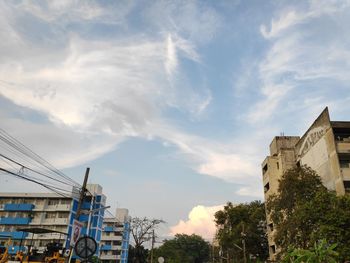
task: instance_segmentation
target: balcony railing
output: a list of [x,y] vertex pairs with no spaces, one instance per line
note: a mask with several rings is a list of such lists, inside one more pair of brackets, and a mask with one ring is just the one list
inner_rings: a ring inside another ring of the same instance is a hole
[[103,245],[101,246],[101,250],[104,250],[102,251],[107,250],[112,250],[112,246],[110,245]]
[[4,209],[6,211],[32,211],[34,207],[34,205],[32,204],[5,204]]
[[16,231],[14,232],[0,232],[0,237],[3,236],[7,237],[8,236],[12,238],[13,239],[19,239],[26,238],[28,235],[28,233],[24,232]]
[[3,217],[1,218],[0,219],[0,225],[26,225],[30,223],[31,219],[32,218],[28,218],[12,217]]

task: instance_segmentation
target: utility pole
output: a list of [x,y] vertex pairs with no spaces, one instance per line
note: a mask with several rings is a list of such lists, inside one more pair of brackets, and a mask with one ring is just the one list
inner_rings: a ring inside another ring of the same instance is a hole
[[152,233],[152,239],[151,254],[151,263],[153,263],[153,254],[155,239],[155,232],[153,228]]
[[[86,170],[82,187],[80,194],[79,199],[77,210],[75,217],[76,220],[79,220],[79,217],[81,213],[81,209],[86,193],[87,190],[86,189],[88,179],[90,168],[88,167],[87,166]],[[70,263],[73,255],[73,248],[74,247],[70,246],[70,253],[68,262]]]
[[242,225],[242,231],[241,235],[242,237],[243,253],[244,259],[244,263],[247,263],[246,251],[246,247],[245,240],[246,235],[244,231],[244,222]]
[[81,209],[86,193],[87,190],[86,189],[88,178],[90,169],[91,168],[87,167],[82,187],[80,194],[78,205],[78,206],[75,218],[77,220],[79,220],[79,217],[81,213]]

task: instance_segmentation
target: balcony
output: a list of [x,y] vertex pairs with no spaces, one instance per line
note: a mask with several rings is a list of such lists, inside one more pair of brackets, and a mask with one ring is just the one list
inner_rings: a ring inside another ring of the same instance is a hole
[[110,245],[102,245],[101,248],[102,251],[108,250],[112,250],[112,246]]
[[32,204],[5,204],[4,209],[6,211],[32,211],[34,209],[34,205]]
[[0,225],[27,225],[31,222],[31,218],[21,218],[17,217],[11,218],[13,217],[6,217],[8,218],[2,217],[4,218],[0,218]]
[[338,153],[349,153],[350,151],[350,141],[337,141],[336,144],[336,149]]
[[114,235],[110,236],[102,235],[101,240],[112,241],[121,241],[122,239],[122,237],[120,236],[112,236]]
[[117,255],[101,255],[100,258],[102,260],[116,260],[117,259]]
[[108,226],[104,227],[103,231],[106,232],[114,232],[115,230],[116,229],[112,226]]
[[68,223],[68,218],[47,218],[40,222],[40,224],[47,225],[67,225]]
[[350,181],[350,168],[341,168],[341,173],[343,177],[343,180],[348,181]]
[[48,205],[45,209],[45,210],[50,211],[70,211],[71,207],[71,205],[69,204],[58,204],[56,205]]
[[112,245],[111,249],[114,250],[122,250],[122,246],[120,245]]

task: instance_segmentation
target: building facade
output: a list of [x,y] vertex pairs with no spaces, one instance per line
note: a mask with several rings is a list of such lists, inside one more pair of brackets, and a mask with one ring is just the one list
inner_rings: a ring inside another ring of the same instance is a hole
[[100,251],[100,260],[104,263],[116,263],[114,262],[123,263],[127,263],[128,259],[129,238],[130,232],[130,218],[128,215],[128,210],[124,208],[118,208],[116,211],[116,216],[112,218],[106,218],[104,219],[102,236],[101,240]]
[[[266,157],[262,164],[262,168],[264,191],[265,201],[272,194],[278,194],[278,180],[282,178],[283,173],[290,168],[301,165],[307,165],[317,172],[327,189],[334,191],[339,195],[343,195],[350,192],[350,122],[346,121],[331,121],[327,107],[314,122],[302,137],[294,136],[278,136],[274,138],[270,145],[270,155]],[[274,242],[274,225],[267,214],[268,238],[270,259],[274,260],[278,250]]]
[[[47,244],[53,240],[59,241],[64,248],[68,248],[70,244],[70,238],[72,230],[72,226],[78,206],[78,195],[77,191],[73,191],[70,195],[64,196],[51,193],[0,193],[0,244],[4,245],[8,235],[13,239],[13,245],[10,249],[10,254],[15,254],[20,248],[20,244],[22,250],[31,245],[35,247],[40,251],[44,251]],[[81,214],[79,221],[83,222],[84,226],[81,234],[84,235],[89,231],[89,236],[93,237],[99,244],[102,234],[102,228],[104,211],[100,210],[92,213]],[[97,209],[105,206],[106,198],[102,192],[102,187],[94,184],[87,185],[88,193],[82,205],[82,209],[86,210]],[[44,228],[58,232],[57,233],[39,234],[32,234],[22,230],[35,228]]]

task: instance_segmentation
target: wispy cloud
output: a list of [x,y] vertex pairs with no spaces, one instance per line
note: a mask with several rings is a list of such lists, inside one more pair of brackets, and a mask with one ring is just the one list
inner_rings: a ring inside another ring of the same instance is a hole
[[[251,107],[251,111],[247,114],[248,120],[252,123],[265,122],[278,112],[281,107],[285,109],[285,103],[288,103],[287,98],[293,98],[293,94],[309,94],[311,88],[306,88],[311,85],[319,85],[321,90],[324,85],[321,79],[331,79],[335,81],[343,82],[348,79],[348,75],[345,71],[349,70],[348,64],[344,60],[348,55],[349,42],[342,37],[346,30],[345,28],[336,26],[332,21],[338,20],[338,15],[343,22],[349,21],[349,17],[345,15],[349,7],[349,2],[345,1],[341,3],[337,1],[310,1],[304,9],[300,7],[285,8],[277,13],[277,19],[272,18],[269,28],[265,25],[260,26],[261,35],[270,42],[270,47],[265,57],[260,63],[258,74],[260,79],[260,91],[263,98]],[[323,30],[317,25],[319,20],[327,16],[332,19],[328,23],[328,27]],[[333,30],[345,30],[344,32],[332,33]],[[329,36],[333,34],[334,38]]]

